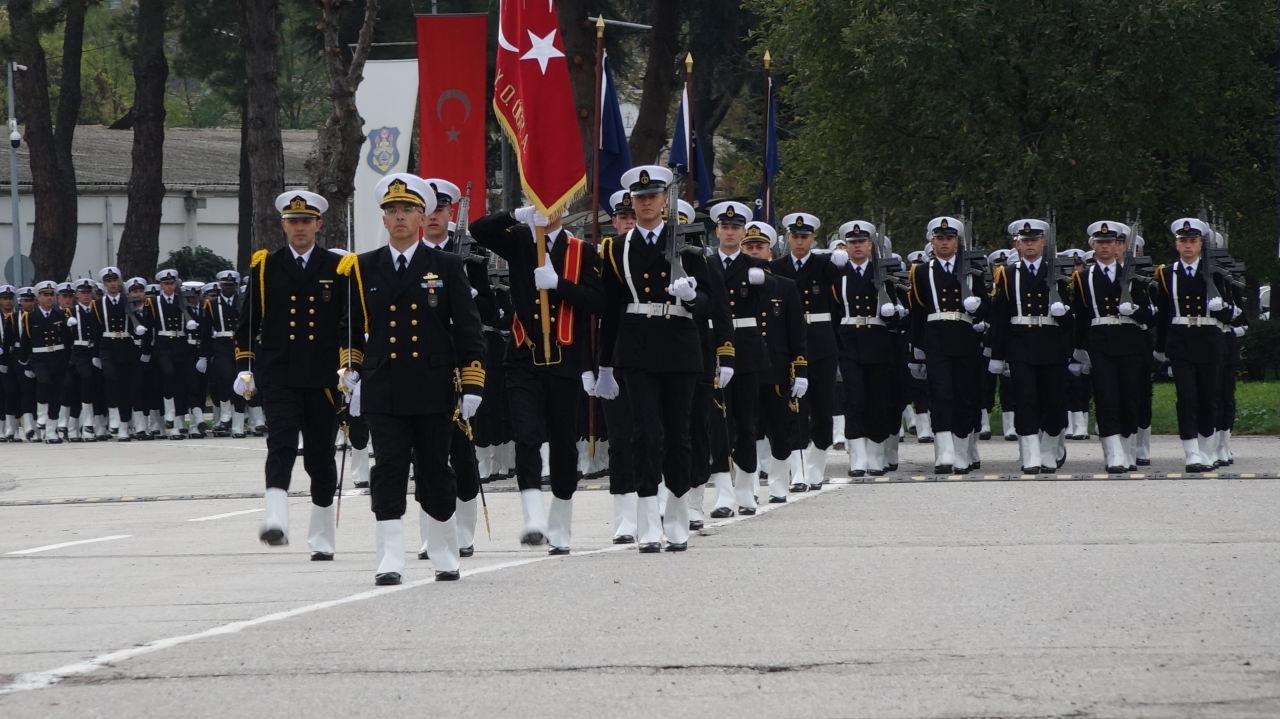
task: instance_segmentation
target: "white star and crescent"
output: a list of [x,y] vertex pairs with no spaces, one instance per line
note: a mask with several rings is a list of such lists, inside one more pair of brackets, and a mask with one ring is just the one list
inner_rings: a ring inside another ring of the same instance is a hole
[[524,60],[536,60],[539,64],[541,73],[545,74],[549,60],[558,57],[565,57],[564,53],[554,47],[554,42],[556,30],[552,29],[545,37],[538,37],[534,32],[528,31],[531,42],[531,48],[519,59]]

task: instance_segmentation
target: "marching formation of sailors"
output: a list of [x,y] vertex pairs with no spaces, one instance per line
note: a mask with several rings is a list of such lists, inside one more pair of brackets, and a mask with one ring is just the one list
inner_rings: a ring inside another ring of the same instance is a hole
[[909,432],[933,447],[935,473],[966,473],[980,468],[979,440],[991,437],[997,396],[1004,439],[1016,441],[1022,473],[1056,473],[1068,461],[1066,440],[1087,438],[1091,402],[1107,473],[1127,472],[1150,463],[1152,374],[1167,363],[1176,388],[1178,425],[1188,473],[1230,464],[1235,368],[1249,300],[1213,228],[1201,218],[1182,218],[1169,225],[1179,260],[1153,269],[1142,255],[1143,238],[1122,222],[1101,219],[1086,228],[1090,252],[1057,249],[1053,224],[1034,217],[1008,224],[1009,249],[976,252],[964,219],[941,215],[926,223],[924,249],[900,258],[880,225],[863,219],[843,221],[827,248],[817,246],[822,220],[803,210],[787,214],[778,228],[756,219],[746,204],[726,200],[708,208],[715,240],[698,244],[692,205],[672,198],[672,171],[648,164],[623,174],[623,189],[610,198],[612,235],[588,242],[532,207],[451,223],[463,195],[453,182],[401,173],[386,176],[376,190],[388,242],[360,255],[317,247],[327,201],[306,190],[287,190],[277,200],[285,246],[255,253],[245,278],[228,269],[209,284],[183,283],[175,270],[160,270],[153,285],[108,266],[96,280],[0,287],[0,440],[78,442],[266,434],[266,513],[258,536],[270,546],[289,543],[289,478],[299,453],[310,481],[311,513],[307,538],[313,561],[334,558],[339,478],[334,436],[350,449],[357,485],[369,487],[376,524],[376,584],[399,584],[404,572],[406,495],[412,474],[421,542],[418,557],[432,563],[438,580],[458,579],[461,559],[472,555],[484,482],[513,470],[524,516],[521,543],[571,553],[575,490],[584,471],[607,460],[616,544],[635,544],[641,553],[683,552],[706,519],[755,514],[760,500],[782,504],[790,493],[822,490],[829,449],[844,444],[853,478],[896,471],[899,444]]

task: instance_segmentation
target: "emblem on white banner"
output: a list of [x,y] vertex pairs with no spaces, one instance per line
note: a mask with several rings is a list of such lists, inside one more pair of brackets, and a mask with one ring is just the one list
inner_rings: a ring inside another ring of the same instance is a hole
[[398,127],[383,127],[368,132],[369,149],[366,160],[369,166],[378,173],[384,175],[396,166],[399,160],[397,144],[399,133]]

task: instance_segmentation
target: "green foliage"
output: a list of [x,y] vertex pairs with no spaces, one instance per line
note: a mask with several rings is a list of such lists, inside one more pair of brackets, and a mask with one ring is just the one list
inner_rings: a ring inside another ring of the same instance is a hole
[[230,269],[234,269],[231,263],[208,248],[203,246],[185,247],[170,252],[168,258],[157,266],[157,270],[172,268],[177,269],[182,280],[198,280],[202,282],[210,282],[214,281],[218,272]]
[[759,48],[771,48],[783,94],[780,208],[808,209],[832,226],[855,216],[877,216],[884,209],[900,249],[917,249],[930,216],[958,211],[961,201],[977,210],[975,230],[982,245],[1004,246],[1007,221],[1056,209],[1060,246],[1082,245],[1085,225],[1103,216],[1123,220],[1141,210],[1149,250],[1160,260],[1172,255],[1166,223],[1198,209],[1202,196],[1224,213],[1233,228],[1233,248],[1260,278],[1276,275],[1273,68],[1278,59],[1276,4],[1259,0],[1139,0],[1129,3],[1094,0],[1029,3],[1019,0],[905,0],[888,4],[869,0],[746,0],[744,5],[761,15]]
[[1242,357],[1242,367],[1247,377],[1256,380],[1265,380],[1267,376],[1280,377],[1280,318],[1266,321],[1255,321],[1251,323],[1244,337],[1240,338],[1240,345]]

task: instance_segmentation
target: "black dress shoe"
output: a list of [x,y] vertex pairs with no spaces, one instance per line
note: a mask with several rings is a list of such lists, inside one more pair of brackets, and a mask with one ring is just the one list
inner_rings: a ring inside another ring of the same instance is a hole
[[884,476],[886,472],[885,469],[872,469],[867,472],[872,476]]
[[886,465],[886,470],[889,472],[895,472],[898,470],[899,466],[897,463],[893,464]]
[[358,480],[354,482],[354,487],[358,489],[364,489],[369,488],[370,484],[369,480]]
[[459,549],[459,556],[463,558],[468,558],[473,556],[475,551],[473,544],[472,546],[463,547]]
[[1023,475],[1036,475],[1040,473],[1043,468],[1036,466],[1034,467],[1021,467],[1020,470]]
[[955,469],[953,465],[934,465],[934,474],[943,474],[948,475],[953,474]]
[[234,439],[243,439],[247,436],[243,433],[233,433],[229,436]]
[[665,551],[670,552],[683,552],[687,550],[687,542],[678,543],[668,542]]
[[566,547],[561,547],[551,546],[548,551],[548,555],[555,556],[562,556],[570,554],[570,548]]
[[980,440],[990,440],[993,434],[989,431],[980,432],[979,437]]
[[809,488],[807,484],[803,483],[794,483],[789,488],[791,492],[796,493],[802,493],[808,491]]
[[1016,442],[1018,438],[1016,434],[1005,434],[1004,437],[1005,441]]
[[654,542],[652,543],[643,543],[638,546],[638,551],[641,553],[657,553],[661,551],[661,547],[659,543]]
[[546,538],[541,532],[535,531],[531,531],[522,534],[520,541],[521,544],[527,546],[539,546],[546,543]]
[[260,541],[271,546],[284,546],[288,544],[287,537],[282,529],[274,527],[263,529],[260,533]]
[[146,432],[142,432],[135,437],[140,441],[151,441],[155,438],[152,435]]
[[312,552],[310,557],[311,561],[332,561],[335,556],[331,553],[320,552]]
[[1039,469],[1039,473],[1042,474],[1051,475],[1056,474],[1057,470],[1055,467],[1041,466]]
[[701,531],[704,527],[704,522],[701,520],[691,520],[689,523],[689,531]]
[[768,473],[764,471],[759,471],[758,476],[759,479],[764,480],[768,479]]
[[1186,471],[1189,473],[1203,473],[1212,471],[1212,468],[1206,465],[1197,463],[1186,466]]
[[808,491],[812,492],[816,492],[820,491],[825,483],[825,480],[824,483],[808,485]]
[[380,586],[401,585],[401,575],[396,572],[386,572],[375,575],[375,585]]
[[780,497],[771,495],[769,498],[768,503],[773,504],[777,504],[786,503],[787,499],[785,496]]
[[1137,469],[1136,465],[1129,465],[1126,469],[1127,472],[1133,472],[1137,471]]
[[418,552],[418,560],[429,560],[429,555],[428,551],[425,550]]
[[934,443],[934,437],[929,436],[927,437],[918,437],[918,443],[923,444],[930,444]]
[[1150,466],[1152,461],[1148,458],[1139,458],[1135,460],[1137,466]]
[[743,507],[739,507],[737,511],[739,515],[747,516],[751,516],[756,514],[756,509],[752,508]]
[[865,470],[861,470],[849,469],[848,476],[856,478],[865,476]]
[[177,434],[168,437],[168,439],[175,441],[180,441],[186,439],[186,435],[182,434]]
[[133,438],[127,435],[117,437],[117,442],[130,442]]
[[[1109,474],[1123,474],[1128,470],[1123,466],[1107,466],[1105,471]],[[1187,471],[1191,471],[1189,467]]]
[[979,460],[971,464],[968,469],[971,471],[981,469],[981,461]]
[[734,509],[727,507],[715,507],[710,514],[710,517],[714,519],[720,519],[734,516]]
[[455,570],[456,571],[435,571],[435,581],[456,581],[460,579],[460,572]]
[[954,474],[961,475],[966,475],[970,473],[973,469],[972,465],[968,466],[962,467],[954,467]]
[[612,539],[613,544],[631,544],[635,543],[635,537],[632,535],[617,535]]
[[45,440],[46,444],[54,445],[61,444],[63,440],[55,435],[55,436]]

